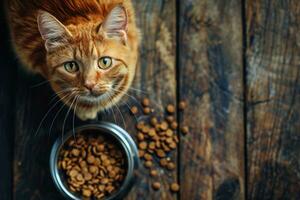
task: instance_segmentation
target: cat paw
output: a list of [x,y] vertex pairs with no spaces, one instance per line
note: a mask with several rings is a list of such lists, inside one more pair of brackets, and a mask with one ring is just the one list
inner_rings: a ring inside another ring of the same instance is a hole
[[94,119],[97,117],[97,112],[92,112],[83,111],[76,113],[77,117],[83,121]]

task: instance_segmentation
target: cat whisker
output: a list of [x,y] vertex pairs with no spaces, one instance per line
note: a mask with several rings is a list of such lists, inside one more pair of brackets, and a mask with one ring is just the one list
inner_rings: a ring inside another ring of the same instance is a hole
[[[139,107],[142,108],[142,105],[141,104],[134,96],[130,95],[126,92],[123,94],[129,97],[136,102]],[[121,91],[116,89],[112,89],[113,91],[118,92],[123,92]]]
[[80,98],[80,94],[79,94],[76,100],[75,105],[73,112],[73,122],[72,123],[73,127],[72,131],[74,139],[75,139],[75,127],[74,129],[75,123],[75,115],[78,102],[79,96]]
[[[129,93],[125,93],[125,95],[131,98],[141,107],[143,107],[139,101],[134,97],[133,96],[128,94]],[[159,104],[155,101],[152,101],[152,105],[153,103],[156,107],[157,108],[162,108],[161,104]]]
[[49,103],[49,104],[55,99],[59,97],[59,95],[67,92],[75,92],[75,91],[79,92],[80,90],[76,88],[66,88],[68,89],[64,89],[60,91],[55,93]]
[[112,111],[114,120],[116,125],[117,123],[118,125],[114,111],[114,107],[111,95],[109,94],[108,93],[109,99],[109,104],[110,102],[113,106],[109,109]]
[[125,130],[126,130],[126,124],[122,113],[120,109],[116,103],[115,105],[119,112],[121,116]]
[[44,85],[52,81],[53,80],[54,80],[54,78],[52,79],[46,80],[34,85],[30,86],[30,89],[36,88],[40,86]]
[[[126,101],[122,101],[122,103],[124,103],[127,107],[129,109],[129,113],[131,109],[129,105]],[[136,117],[134,113],[133,115],[134,117],[136,122],[138,122],[137,118]]]
[[47,112],[44,116],[39,124],[38,128],[35,133],[35,137],[36,136],[40,129],[42,124],[49,114],[56,106],[59,102],[66,98],[70,96],[70,94],[68,94],[66,95],[62,98],[57,101],[56,102]]
[[59,114],[65,106],[67,103],[70,103],[68,102],[72,99],[72,95],[74,95],[74,92],[73,92],[68,96],[70,97],[67,101],[67,102],[63,104],[55,115],[51,123],[49,131],[49,136],[51,133],[51,131],[55,121]]
[[73,105],[76,100],[77,97],[78,99],[78,95],[77,94],[74,98],[74,99],[69,107],[69,108],[65,116],[63,123],[62,132],[62,136],[64,134],[65,124],[68,116],[71,110]]

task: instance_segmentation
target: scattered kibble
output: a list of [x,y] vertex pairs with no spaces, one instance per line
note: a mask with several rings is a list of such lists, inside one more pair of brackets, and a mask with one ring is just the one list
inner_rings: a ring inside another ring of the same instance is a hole
[[177,167],[176,166],[173,162],[169,162],[167,165],[167,169],[172,170],[173,170]]
[[175,111],[175,107],[173,105],[169,104],[166,109],[168,110],[166,111],[170,114],[173,114]]
[[179,109],[182,111],[186,109],[187,105],[188,104],[184,101],[181,101],[179,104]]
[[[176,169],[176,164],[172,160],[170,156],[171,152],[177,149],[179,141],[177,134],[178,124],[175,117],[176,108],[173,104],[168,104],[165,108],[166,112],[166,116],[162,118],[159,116],[155,116],[154,111],[148,98],[144,98],[141,103],[143,106],[142,112],[149,118],[144,118],[136,124],[138,145],[139,151],[139,156],[143,161],[144,167],[149,170],[150,177],[158,177],[158,170],[154,167],[159,167],[166,170],[171,171]],[[173,193],[179,191],[179,185],[176,183],[170,183],[170,189]],[[154,190],[159,190],[162,185],[158,182],[151,183]],[[189,131],[188,127],[184,125],[180,130],[185,136]],[[179,109],[184,110],[187,106],[185,102],[181,101],[179,104]]]
[[158,121],[156,117],[152,117],[150,121],[151,125],[154,126],[158,123]]
[[187,126],[183,126],[181,129],[182,134],[187,135],[189,132],[189,127]]
[[162,167],[166,167],[168,163],[167,159],[162,159],[160,160],[160,164]]
[[159,190],[161,186],[162,185],[158,182],[154,182],[152,185],[153,189],[155,190]]
[[151,113],[151,109],[149,107],[145,107],[143,110],[144,114],[150,114]]
[[144,98],[142,102],[142,104],[145,108],[146,107],[150,106],[150,100],[148,98]]
[[145,164],[146,169],[147,168],[151,168],[153,165],[152,161],[146,161]]
[[137,114],[138,113],[138,109],[137,106],[132,106],[134,107],[130,107],[132,108],[130,109],[132,114]]
[[157,170],[152,170],[151,169],[150,174],[152,177],[156,177],[158,174]]
[[173,121],[175,122],[171,122],[171,125],[170,125],[173,130],[176,130],[178,126],[177,122]]
[[140,143],[139,144],[139,148],[142,150],[146,150],[147,148],[147,142],[142,142]]
[[81,194],[84,198],[99,199],[110,195],[120,187],[124,179],[126,171],[124,152],[110,140],[101,136],[95,136],[91,134],[82,134],[78,133],[76,139],[74,138],[69,139],[60,152],[58,162],[58,167],[65,175],[68,188],[74,193]]
[[172,183],[170,186],[171,191],[174,192],[178,192],[180,188],[179,184],[177,183]]

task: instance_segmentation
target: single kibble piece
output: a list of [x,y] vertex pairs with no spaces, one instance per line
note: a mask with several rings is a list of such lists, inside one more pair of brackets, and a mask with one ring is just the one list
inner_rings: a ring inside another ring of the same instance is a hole
[[90,197],[92,194],[91,190],[87,189],[85,189],[82,191],[82,195],[86,197]]
[[184,101],[181,101],[179,104],[179,109],[182,111],[186,109],[187,105],[188,104]]
[[99,152],[103,152],[105,148],[105,145],[103,144],[99,144],[98,146],[97,144],[97,149]]
[[173,136],[173,131],[171,129],[167,129],[166,134],[166,136],[170,137]]
[[169,114],[173,114],[175,111],[175,107],[173,105],[169,104],[166,109]]
[[142,133],[138,133],[137,137],[139,141],[141,141],[145,139],[144,134]]
[[93,176],[91,176],[93,175],[87,172],[85,173],[84,174],[84,179],[87,181],[91,180]]
[[97,166],[90,166],[89,168],[89,172],[93,174],[97,173],[99,170]]
[[144,98],[142,102],[142,104],[144,107],[148,107],[150,104],[150,100],[148,98]]
[[157,170],[152,170],[151,169],[150,174],[152,177],[156,177],[158,174]]
[[156,117],[152,117],[150,120],[151,125],[154,126],[158,123],[158,121]]
[[78,171],[74,169],[72,169],[69,174],[70,177],[76,177],[78,175]]
[[151,109],[149,107],[145,107],[143,110],[144,114],[150,114],[151,113]]
[[152,185],[153,189],[155,190],[159,190],[161,186],[162,185],[158,182],[154,182]]
[[164,121],[165,122],[162,122],[160,126],[161,130],[166,131],[168,128],[168,123]]
[[151,128],[148,133],[149,136],[152,137],[156,135],[156,132],[154,128]]
[[156,146],[156,143],[154,142],[150,142],[148,147],[149,147],[150,150],[155,150]]
[[91,155],[89,157],[88,155],[87,161],[89,164],[93,164],[95,161],[95,157]]
[[175,142],[173,142],[168,145],[171,149],[176,149],[177,145]]
[[160,160],[160,164],[162,167],[166,167],[168,163],[168,160],[164,158]]
[[173,170],[177,167],[176,166],[173,162],[169,162],[167,165],[167,169],[169,170]]
[[140,122],[138,122],[136,126],[136,127],[138,130],[142,130],[144,126],[144,122],[142,121]]
[[178,183],[172,183],[170,186],[171,191],[174,192],[178,192],[180,189],[180,187]]
[[189,132],[189,127],[187,126],[183,126],[181,129],[182,134],[187,135]]
[[142,150],[146,150],[147,148],[147,142],[140,142],[139,144],[139,148]]
[[172,122],[170,126],[172,128],[170,129],[176,130],[178,126],[177,122],[173,121],[175,122]]
[[152,161],[146,161],[145,164],[146,169],[147,168],[151,168],[153,165]]
[[144,150],[140,150],[138,151],[139,155],[140,158],[144,156],[145,152]]
[[153,158],[149,153],[145,153],[144,156],[145,160],[150,161],[154,160],[153,159]]
[[130,109],[132,114],[137,114],[138,113],[138,109],[137,106],[132,106],[134,107],[130,107],[132,108]]
[[72,151],[72,155],[74,155],[76,157],[80,155],[80,150],[76,149],[73,149]]
[[164,151],[160,149],[159,148],[156,152],[157,156],[161,158],[165,157],[166,155]]
[[144,125],[142,129],[143,134],[144,133],[148,133],[150,129],[149,126]]

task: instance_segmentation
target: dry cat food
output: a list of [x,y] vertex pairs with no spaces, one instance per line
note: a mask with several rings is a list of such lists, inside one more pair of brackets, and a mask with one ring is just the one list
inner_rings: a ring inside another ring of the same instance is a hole
[[[142,106],[143,106],[142,111],[145,115],[149,116],[147,120],[139,121],[136,125],[137,133],[136,137],[137,137],[139,152],[139,156],[143,161],[145,168],[149,169],[150,176],[154,179],[159,176],[159,170],[155,169],[155,162],[159,161],[158,162],[158,166],[162,169],[169,171],[176,170],[176,164],[172,160],[170,155],[172,151],[176,150],[179,142],[179,139],[177,133],[178,124],[175,116],[176,108],[173,104],[168,104],[165,109],[167,114],[162,119],[154,115],[153,109],[151,107],[151,103],[148,98],[144,98],[141,102]],[[173,192],[178,192],[180,188],[178,183],[175,182],[170,184],[169,189]],[[160,181],[156,180],[152,184],[152,188],[155,190],[159,190],[161,187]],[[187,105],[185,101],[181,101],[178,106],[179,110],[182,111],[186,109]],[[189,133],[189,129],[187,125],[180,128],[180,130],[184,136]],[[139,111],[137,106],[133,106],[131,109],[132,114],[136,115]]]
[[63,173],[66,179],[66,184],[71,191],[81,195],[86,199],[102,199],[117,191],[120,187],[126,175],[126,162],[124,153],[119,146],[115,144],[113,140],[98,135],[98,136],[90,134],[79,134],[74,138],[69,139],[60,152],[58,163],[58,167]]

